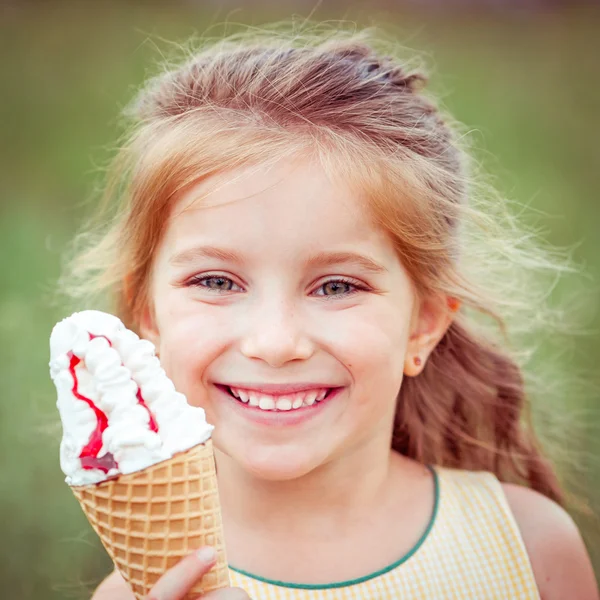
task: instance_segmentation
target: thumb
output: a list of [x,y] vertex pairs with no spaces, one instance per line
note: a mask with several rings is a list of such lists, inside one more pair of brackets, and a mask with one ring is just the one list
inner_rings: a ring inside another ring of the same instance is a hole
[[216,561],[216,553],[215,549],[209,546],[205,546],[185,557],[163,575],[153,587],[146,600],[181,600],[199,579],[213,567]]

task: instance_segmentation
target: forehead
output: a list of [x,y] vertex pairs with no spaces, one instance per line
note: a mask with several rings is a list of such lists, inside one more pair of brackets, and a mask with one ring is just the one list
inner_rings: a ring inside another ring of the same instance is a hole
[[374,224],[370,216],[366,197],[353,190],[339,178],[332,178],[317,162],[306,159],[285,159],[271,165],[253,165],[238,170],[221,173],[197,184],[187,190],[176,199],[171,212],[165,237],[166,244],[173,249],[178,249],[203,237],[210,237],[212,242],[225,237],[243,245],[247,243],[254,247],[266,245],[288,247],[308,246],[326,241],[331,244],[363,244],[385,246],[389,251],[392,245],[384,232]]

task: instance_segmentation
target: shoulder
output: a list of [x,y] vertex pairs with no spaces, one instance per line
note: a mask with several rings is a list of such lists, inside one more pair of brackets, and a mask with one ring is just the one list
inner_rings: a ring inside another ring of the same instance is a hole
[[511,484],[501,484],[505,495],[518,526],[530,559],[542,600],[558,600],[570,598],[577,598],[581,600],[599,600],[598,591],[591,563],[579,531],[570,515],[560,506],[540,493],[522,486]]
[[94,593],[91,600],[135,600],[133,593],[120,574],[115,570],[106,578],[101,583]]

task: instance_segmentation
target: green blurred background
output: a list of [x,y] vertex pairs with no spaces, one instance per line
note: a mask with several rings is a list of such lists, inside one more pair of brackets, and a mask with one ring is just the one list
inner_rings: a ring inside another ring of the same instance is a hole
[[[14,599],[88,598],[93,588],[112,565],[64,482],[58,463],[59,428],[53,388],[47,372],[49,331],[66,309],[52,298],[65,245],[90,207],[86,203],[101,180],[101,168],[111,154],[119,129],[119,111],[164,52],[172,49],[166,40],[181,42],[222,21],[259,24],[300,14],[305,17],[317,3],[280,2],[251,8],[248,3],[188,2],[140,3],[124,2],[34,3],[22,2],[2,3],[1,36],[2,95],[0,100],[2,169],[0,207],[0,375],[4,388],[0,411],[0,459],[2,466],[0,502],[0,597]],[[470,129],[481,151],[478,156],[505,194],[542,212],[536,215],[548,241],[563,246],[576,245],[573,257],[585,266],[591,288],[600,281],[600,207],[598,198],[600,164],[597,138],[600,133],[600,13],[584,5],[561,10],[560,3],[510,3],[494,2],[494,11],[472,2],[459,7],[430,2],[399,6],[369,1],[369,9],[328,1],[316,9],[313,19],[350,19],[359,24],[382,24],[406,46],[425,54],[433,68],[432,89],[442,94],[446,106]],[[589,373],[590,383],[581,394],[564,393],[562,411],[587,422],[581,433],[583,473],[577,475],[593,510],[600,506],[598,415],[599,404],[594,369],[600,358],[599,314],[588,315],[590,334],[572,339],[563,350],[564,367]],[[574,514],[582,528],[598,574],[600,570],[600,535],[595,518]]]

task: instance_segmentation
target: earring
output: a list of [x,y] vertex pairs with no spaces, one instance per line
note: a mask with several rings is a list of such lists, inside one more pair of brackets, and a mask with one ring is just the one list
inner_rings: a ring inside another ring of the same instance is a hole
[[449,308],[450,308],[451,312],[457,312],[461,305],[461,301],[456,298],[452,297],[448,297],[447,302]]
[[420,357],[419,356],[415,356],[413,359],[413,361],[416,366],[420,366],[422,362]]

